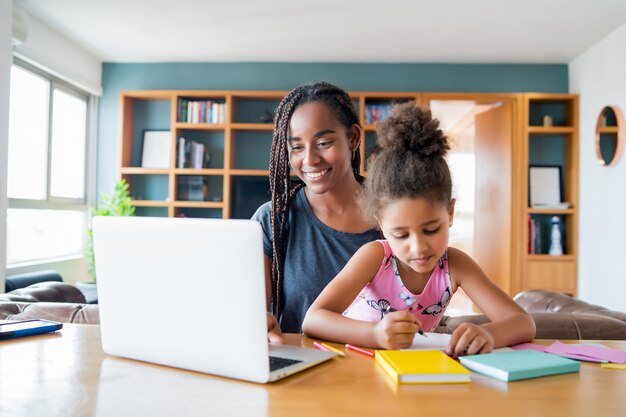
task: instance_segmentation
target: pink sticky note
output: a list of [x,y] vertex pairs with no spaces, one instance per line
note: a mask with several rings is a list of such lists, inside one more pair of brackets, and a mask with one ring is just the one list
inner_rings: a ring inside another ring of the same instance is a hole
[[575,344],[565,344],[556,340],[552,345],[547,348],[545,352],[581,360],[597,362],[607,361],[620,364],[626,363],[626,352],[613,349]]
[[568,345],[567,353],[572,353],[585,356],[594,357],[600,359],[606,360],[612,363],[622,364],[626,363],[626,352],[614,349],[597,347],[580,345],[572,348],[573,345]]
[[522,343],[516,345],[510,346],[511,349],[516,350],[533,350],[537,351],[544,352],[547,347],[548,346],[530,343]]
[[569,345],[556,341],[550,346],[545,349],[545,352],[572,359],[584,361],[597,362],[607,362],[604,360],[593,357],[586,356],[567,352]]

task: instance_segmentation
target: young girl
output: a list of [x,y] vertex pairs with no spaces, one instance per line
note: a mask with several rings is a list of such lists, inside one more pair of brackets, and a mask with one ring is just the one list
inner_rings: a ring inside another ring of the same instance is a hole
[[276,110],[273,139],[270,157],[270,179],[271,201],[260,207],[253,217],[261,223],[264,233],[264,249],[266,257],[266,277],[268,304],[274,314],[268,314],[268,337],[271,342],[282,342],[281,331],[300,333],[302,322],[307,310],[322,290],[339,272],[362,245],[380,238],[380,233],[363,219],[357,201],[363,179],[359,174],[360,164],[359,148],[362,132],[358,114],[349,95],[343,89],[326,82],[317,82],[296,87],[283,99]]
[[321,293],[308,311],[303,324],[304,333],[312,337],[376,348],[395,349],[410,347],[417,330],[432,331],[440,321],[453,293],[461,287],[492,322],[482,325],[464,323],[453,332],[447,352],[453,356],[490,352],[494,348],[531,340],[535,334],[535,324],[530,316],[487,278],[478,265],[465,253],[448,245],[449,229],[453,223],[455,201],[451,196],[451,175],[444,157],[449,149],[448,140],[439,128],[439,122],[431,117],[430,111],[420,109],[410,102],[395,107],[390,116],[380,124],[378,131],[378,149],[370,159],[368,175],[361,201],[365,216],[377,222],[386,239],[368,243],[358,250],[345,267]]

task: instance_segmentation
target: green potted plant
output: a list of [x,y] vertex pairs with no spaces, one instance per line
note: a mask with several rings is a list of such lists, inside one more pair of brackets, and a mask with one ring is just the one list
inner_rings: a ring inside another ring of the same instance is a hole
[[[100,200],[92,211],[92,216],[133,216],[135,209],[131,204],[131,198],[128,191],[129,185],[122,177],[115,185],[112,191],[108,193],[101,193]],[[85,255],[88,265],[88,270],[94,284],[96,280],[95,263],[93,245],[93,235],[91,225],[87,232],[87,238],[85,244]]]

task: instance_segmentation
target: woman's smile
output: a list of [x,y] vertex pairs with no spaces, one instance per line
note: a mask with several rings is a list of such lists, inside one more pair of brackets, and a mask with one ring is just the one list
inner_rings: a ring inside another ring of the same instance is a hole
[[303,170],[303,173],[308,179],[315,180],[319,179],[325,175],[329,170],[330,169],[324,169],[326,170],[307,171]]

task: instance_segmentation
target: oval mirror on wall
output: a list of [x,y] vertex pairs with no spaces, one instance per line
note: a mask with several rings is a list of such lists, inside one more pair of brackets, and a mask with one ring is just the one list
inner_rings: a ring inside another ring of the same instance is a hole
[[620,108],[616,106],[605,106],[599,115],[596,127],[595,146],[596,155],[599,163],[604,166],[613,166],[617,164],[623,151],[624,145],[624,118]]

